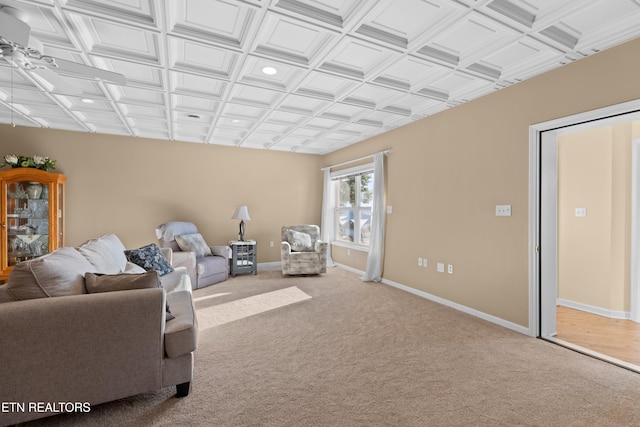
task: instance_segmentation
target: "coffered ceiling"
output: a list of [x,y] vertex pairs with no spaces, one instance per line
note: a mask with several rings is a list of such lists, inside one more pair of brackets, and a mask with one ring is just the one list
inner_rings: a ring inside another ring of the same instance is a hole
[[[60,69],[58,73],[81,94],[51,85],[0,57],[0,123],[61,129],[314,154],[325,154],[458,105],[584,57],[640,35],[640,0],[53,0],[0,0],[0,4],[24,11],[33,35],[43,44],[43,54],[125,75],[126,84],[73,76]],[[276,74],[264,74],[264,67],[274,67]]]

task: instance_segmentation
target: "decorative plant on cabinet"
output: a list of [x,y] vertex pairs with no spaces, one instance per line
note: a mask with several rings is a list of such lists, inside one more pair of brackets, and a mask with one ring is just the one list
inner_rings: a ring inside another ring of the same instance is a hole
[[64,188],[66,176],[31,167],[14,167],[0,172],[0,281],[6,280],[13,267],[17,262],[41,256],[54,250],[64,245]]

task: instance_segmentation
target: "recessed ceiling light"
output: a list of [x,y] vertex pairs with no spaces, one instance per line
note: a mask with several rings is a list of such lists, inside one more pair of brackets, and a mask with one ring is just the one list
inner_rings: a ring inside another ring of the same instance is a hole
[[83,98],[82,97],[81,102],[88,104],[90,104],[94,103],[94,100],[87,98]]
[[263,73],[269,75],[274,75],[277,73],[277,69],[273,67],[269,66],[267,66],[262,69],[262,71]]

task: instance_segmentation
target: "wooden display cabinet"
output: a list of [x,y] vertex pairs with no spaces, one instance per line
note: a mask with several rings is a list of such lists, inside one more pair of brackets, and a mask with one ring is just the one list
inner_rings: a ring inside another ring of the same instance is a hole
[[0,171],[0,281],[6,280],[14,265],[18,262],[38,257],[50,252],[64,245],[64,188],[66,176],[33,168],[14,168]]

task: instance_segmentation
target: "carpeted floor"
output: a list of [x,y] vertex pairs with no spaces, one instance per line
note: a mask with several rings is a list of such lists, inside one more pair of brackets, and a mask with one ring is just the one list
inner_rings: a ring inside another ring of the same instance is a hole
[[[195,292],[196,306],[202,316],[192,392],[186,399],[173,398],[174,389],[166,389],[92,407],[91,413],[60,415],[25,425],[149,426],[515,426],[640,426],[640,375],[633,372],[503,328],[383,284],[361,282],[354,274],[336,268],[319,277],[284,278],[278,271],[262,271],[256,276],[240,276]],[[223,315],[216,315],[215,305]]]

